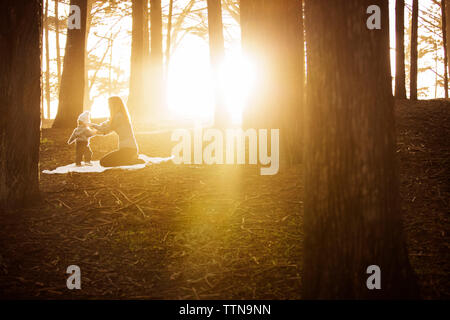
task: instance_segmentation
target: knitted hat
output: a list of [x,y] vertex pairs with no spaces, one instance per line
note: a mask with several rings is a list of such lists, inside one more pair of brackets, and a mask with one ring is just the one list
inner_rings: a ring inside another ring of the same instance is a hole
[[78,121],[86,123],[89,123],[90,121],[90,112],[88,111],[84,111],[83,113],[79,115],[78,120]]

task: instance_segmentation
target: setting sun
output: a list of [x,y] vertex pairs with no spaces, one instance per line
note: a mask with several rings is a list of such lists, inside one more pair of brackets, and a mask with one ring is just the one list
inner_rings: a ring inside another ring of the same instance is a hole
[[[169,109],[177,117],[207,121],[212,119],[214,112],[214,101],[211,69],[209,59],[209,54],[207,45],[199,39],[192,38],[179,50],[179,54],[174,55],[169,72],[167,95]],[[226,53],[226,56],[220,67],[220,83],[221,89],[224,94],[224,102],[234,124],[241,124],[241,116],[246,100],[255,78],[255,69],[250,61],[244,58],[239,48],[233,48]]]

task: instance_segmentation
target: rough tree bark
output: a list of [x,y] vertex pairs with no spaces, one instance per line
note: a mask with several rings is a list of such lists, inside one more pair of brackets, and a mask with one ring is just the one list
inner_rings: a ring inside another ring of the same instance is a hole
[[[44,102],[45,104],[44,98],[45,94],[44,93],[44,77],[42,68],[41,67],[40,82],[40,108],[41,126],[43,125],[44,119]],[[42,19],[41,36],[41,40],[44,39],[45,35],[45,31],[43,26],[45,22],[44,6],[42,6],[42,15],[41,13]],[[40,48],[41,49],[40,56],[40,66],[44,66],[44,52],[43,45],[41,45]]]
[[21,206],[25,205],[38,196],[40,123],[40,81],[41,73],[40,66],[42,33],[42,0],[1,0],[0,5],[0,66],[0,103],[2,107],[2,115],[0,119],[0,206],[8,208]]
[[[299,32],[298,43],[300,47],[299,51],[300,63],[299,67],[300,73],[300,84],[302,91],[305,90],[305,52],[304,48],[305,44],[304,25],[304,2],[303,0],[299,0],[299,11],[298,16]],[[303,97],[305,95],[302,95],[302,99]]]
[[304,33],[304,19],[303,0],[291,0],[287,2],[287,13],[286,44],[282,44],[286,49],[284,56],[286,65],[284,71],[286,75],[285,81],[285,90],[284,94],[287,99],[283,101],[288,109],[283,118],[282,125],[284,129],[284,135],[280,138],[284,146],[283,148],[287,164],[301,163],[302,159],[302,149],[298,143],[302,136],[303,125],[299,118],[304,119],[303,115],[304,111],[305,73],[305,53],[304,48],[305,44]]
[[442,26],[443,36],[444,58],[444,68],[445,66],[444,75],[444,88],[445,98],[449,98],[448,78],[449,74],[448,69],[448,64],[449,62],[447,49],[448,51],[448,42],[447,44],[448,39],[447,30],[446,25],[447,27],[446,19],[447,21],[446,11],[446,7],[447,5],[446,0],[441,0],[441,6]]
[[410,60],[411,58],[410,65],[410,100],[417,100],[417,74],[418,52],[418,14],[419,10],[418,5],[418,0],[413,0],[412,14],[411,29],[411,49]]
[[83,112],[85,81],[85,57],[86,35],[87,0],[71,0],[70,5],[77,5],[80,9],[80,29],[72,28],[67,30],[67,34],[66,47],[64,56],[63,69],[59,94],[59,103],[57,115],[53,124],[53,128],[70,128],[76,126],[77,116]]
[[223,32],[222,11],[221,0],[207,0],[208,24],[210,58],[213,80],[212,78],[213,83],[215,104],[214,121],[215,126],[220,127],[226,127],[230,125],[230,119],[224,103],[224,93],[220,84],[220,68],[225,55],[224,39]]
[[280,129],[280,153],[284,154],[280,161],[290,164],[301,160],[298,141],[301,137],[300,122],[302,110],[304,75],[304,45],[302,27],[302,1],[296,0],[240,0],[241,17],[242,47],[247,58],[253,63],[258,73],[257,80],[251,93],[243,117],[243,123],[245,127],[275,129]]
[[395,97],[399,99],[406,99],[405,74],[405,67],[404,28],[404,16],[405,0],[396,0],[396,8],[395,6],[396,14],[396,61],[395,84]]
[[446,35],[447,37],[446,46],[448,70],[448,74],[450,75],[450,4],[447,0],[445,9],[446,25]]
[[[394,100],[392,94],[389,53],[389,26],[388,0],[347,0],[319,1],[306,1],[306,42],[308,46],[307,98],[306,111],[305,189],[303,299],[409,298],[416,292],[404,240],[398,195],[398,173],[395,150]],[[369,30],[366,26],[367,15],[365,10],[371,5],[378,5],[381,9],[381,30]],[[378,265],[381,269],[381,290],[367,290],[366,281],[369,276],[366,272],[369,265]]]

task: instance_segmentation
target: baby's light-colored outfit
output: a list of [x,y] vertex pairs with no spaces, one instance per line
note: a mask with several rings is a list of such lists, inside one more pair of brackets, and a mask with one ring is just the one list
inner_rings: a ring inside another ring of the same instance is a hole
[[69,144],[76,143],[76,153],[75,162],[77,165],[81,165],[81,161],[84,155],[85,162],[90,163],[92,156],[92,152],[89,145],[89,141],[91,137],[95,135],[95,131],[84,125],[79,124],[77,128],[75,128],[67,143]]

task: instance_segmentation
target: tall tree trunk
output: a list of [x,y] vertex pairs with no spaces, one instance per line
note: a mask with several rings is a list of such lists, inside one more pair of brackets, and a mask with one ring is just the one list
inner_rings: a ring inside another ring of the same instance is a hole
[[49,39],[49,32],[48,13],[48,9],[49,1],[47,0],[45,2],[45,15],[44,19],[45,23],[44,25],[45,31],[45,54],[46,62],[45,85],[45,92],[47,111],[47,118],[50,119],[51,117],[51,103],[50,80],[50,62]]
[[161,0],[150,0],[150,13],[151,35],[150,64],[150,75],[151,79],[150,84],[150,98],[151,118],[158,119],[161,115],[164,95],[163,92],[164,85],[163,84],[163,52],[162,45],[163,41],[162,32],[162,15]]
[[396,14],[396,61],[395,84],[395,97],[399,99],[406,99],[405,76],[405,67],[404,28],[404,16],[405,0],[396,0],[396,8],[395,6]]
[[285,105],[288,109],[283,118],[282,127],[284,130],[284,136],[280,138],[282,143],[284,143],[283,149],[287,158],[286,162],[290,164],[299,163],[302,161],[302,150],[299,146],[298,142],[303,135],[302,130],[304,129],[302,123],[299,119],[303,119],[304,109],[305,73],[305,54],[304,50],[305,42],[304,35],[303,4],[303,0],[288,0],[286,13],[288,22],[285,44],[281,45],[287,48],[292,47],[285,51],[285,65],[283,73],[286,75],[285,82],[286,91],[283,93],[286,96]]
[[145,70],[144,72],[146,51],[144,46],[145,42],[144,35],[145,23],[146,25],[145,16],[146,0],[132,0],[132,34],[131,53],[130,76],[130,85],[128,103],[131,115],[134,121],[144,121],[146,115],[144,94]]
[[[44,90],[45,85],[44,84],[44,74],[42,66],[44,65],[44,59],[45,55],[44,50],[44,46],[42,42],[41,41],[40,52],[40,102],[41,122],[41,126],[43,125],[45,116],[44,107],[45,103],[44,98],[45,95]],[[45,37],[45,9],[43,5],[41,7],[42,10],[41,15],[42,19],[41,24],[41,39],[42,41]]]
[[42,0],[1,0],[0,5],[0,66],[0,103],[2,107],[2,115],[0,119],[0,206],[8,208],[23,206],[29,203],[38,196],[39,161],[40,125],[40,81],[41,73],[40,66],[42,33]]
[[[42,68],[40,68],[40,110],[41,126],[43,126],[44,120],[44,113],[45,115],[44,108],[44,74]],[[44,60],[43,62],[44,56],[44,52],[43,45],[41,45],[40,48],[40,66],[44,66]],[[43,29],[44,21],[44,12],[42,12],[41,15],[42,19],[41,24],[42,28],[41,29],[41,39],[44,39],[44,27]],[[44,9],[43,7],[42,5],[42,9]]]
[[298,140],[301,136],[300,131],[300,122],[302,110],[304,75],[304,44],[302,28],[302,1],[294,0],[240,0],[242,45],[245,54],[258,71],[258,78],[250,95],[243,116],[243,123],[244,127],[275,129],[280,129],[280,144],[281,152],[285,155],[282,159],[283,162],[292,163],[301,161]]
[[[84,105],[83,110],[90,110],[93,102],[90,98],[90,89],[89,89],[92,85],[94,85],[89,82],[89,76],[90,66],[88,63],[85,63],[85,78],[84,97],[83,101]],[[86,32],[85,43],[86,47],[85,52],[85,61],[87,62],[88,60],[88,50],[87,46],[89,34],[90,32],[92,19],[93,17],[91,13],[93,5],[95,1],[93,0],[87,0],[87,8],[86,13],[87,11],[86,24]]]
[[411,58],[410,67],[410,100],[417,100],[417,75],[418,53],[418,48],[417,50],[418,42],[418,14],[419,10],[418,5],[418,0],[413,0],[412,15],[411,28],[411,49],[410,60]]
[[249,94],[248,100],[243,112],[243,126],[257,128],[257,127],[268,128],[267,118],[274,120],[269,112],[265,110],[268,104],[268,96],[270,95],[267,89],[271,86],[265,83],[272,78],[269,70],[270,64],[267,55],[269,50],[273,45],[268,37],[268,20],[265,16],[271,11],[266,8],[269,0],[240,0],[240,16],[242,47],[244,53],[248,60],[252,62],[257,70],[261,70],[261,75],[263,75],[254,86],[253,90]]
[[[144,62],[148,64],[149,62],[150,56],[150,32],[149,21],[150,23],[149,14],[149,1],[147,0],[145,1],[144,2],[144,13],[143,34],[143,56]],[[148,65],[144,67],[147,69]],[[148,70],[145,71],[148,72]]]
[[[150,13],[149,0],[144,1],[144,7],[143,40],[143,73],[144,83],[143,81],[144,86],[148,85],[149,81],[151,80],[150,75],[150,25],[149,27],[150,19]],[[146,90],[144,88],[145,103],[145,107],[148,111],[150,104],[148,100],[148,95],[145,94]]]
[[[409,86],[410,82],[411,68],[410,61],[411,63],[411,41],[406,41],[405,52],[405,73],[406,77],[405,81],[407,89],[407,98],[409,95],[409,91],[410,87]],[[406,10],[405,15],[405,20],[409,22],[406,23],[405,36],[405,40],[407,36],[409,40],[411,39],[412,27],[410,21],[411,23],[411,14],[410,10]]]
[[[306,120],[305,183],[303,299],[409,298],[416,292],[405,246],[398,197],[398,172],[395,148],[394,102],[392,94],[389,51],[389,23],[388,0],[347,0],[317,1],[306,1],[306,41],[308,45],[308,56]],[[381,30],[369,30],[366,26],[366,9],[371,5],[378,5],[381,9]],[[369,265],[378,265],[381,270],[381,290],[369,290],[365,284],[369,276],[366,272]]]
[[85,82],[85,62],[86,28],[87,4],[87,0],[71,0],[70,5],[77,5],[80,9],[80,29],[73,28],[67,30],[67,36],[60,90],[59,95],[59,101],[58,112],[53,125],[54,128],[70,128],[76,126],[78,116],[83,110],[83,106]]
[[162,48],[162,15],[161,0],[150,0],[150,16],[151,22],[150,20],[151,28],[151,50],[150,48],[152,63],[162,64],[163,53]]
[[446,12],[446,0],[441,0],[441,7],[442,25],[443,37],[444,59],[444,86],[445,98],[449,98],[448,77],[449,73],[448,64],[449,62],[447,49],[448,51],[448,45],[447,43],[448,39],[447,30],[447,26],[446,19],[447,21]]
[[173,5],[173,0],[169,0],[169,11],[168,15],[167,34],[166,42],[165,61],[165,74],[164,78],[167,84],[167,82],[169,69],[171,51],[171,39],[172,25]]
[[60,46],[60,42],[59,35],[60,31],[59,24],[59,0],[55,0],[55,27],[56,47],[56,52],[57,70],[57,74],[58,82],[57,87],[59,88],[61,80],[61,63]]
[[446,44],[447,62],[447,70],[449,76],[450,74],[450,4],[447,0],[445,8],[446,26]]
[[300,79],[301,83],[300,83],[302,91],[306,90],[305,89],[305,48],[304,50],[305,45],[304,24],[304,0],[299,0],[299,11],[298,15],[299,25],[299,36],[298,40],[300,48],[299,50],[300,64],[299,68],[300,72]]
[[208,22],[209,42],[210,60],[212,71],[215,103],[214,124],[218,127],[227,127],[231,121],[224,102],[224,93],[220,84],[220,65],[223,61],[225,53],[223,32],[222,13],[221,0],[207,0]]

